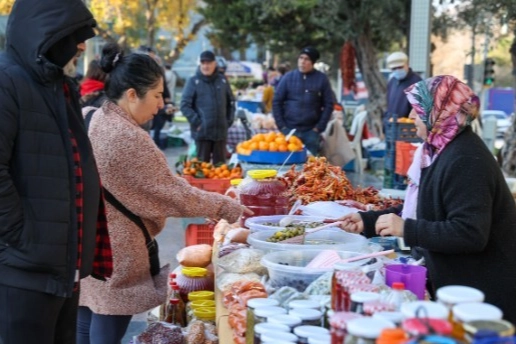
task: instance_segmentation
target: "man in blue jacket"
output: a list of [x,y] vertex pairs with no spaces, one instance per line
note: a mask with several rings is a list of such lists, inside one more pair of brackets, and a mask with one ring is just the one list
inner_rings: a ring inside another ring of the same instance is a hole
[[301,50],[298,59],[298,69],[289,72],[284,75],[278,85],[273,100],[273,114],[278,128],[285,134],[296,128],[296,134],[303,142],[306,148],[314,155],[318,155],[320,150],[321,134],[325,129],[333,110],[334,98],[329,80],[325,74],[314,69],[314,64],[320,56],[319,52],[313,47],[306,47]]
[[384,114],[383,119],[384,130],[386,124],[395,114],[397,118],[407,117],[412,109],[412,107],[408,101],[404,92],[406,88],[415,83],[422,80],[420,76],[412,71],[408,64],[408,56],[402,52],[394,52],[387,57],[387,66],[392,72],[392,76],[387,85],[387,110]]

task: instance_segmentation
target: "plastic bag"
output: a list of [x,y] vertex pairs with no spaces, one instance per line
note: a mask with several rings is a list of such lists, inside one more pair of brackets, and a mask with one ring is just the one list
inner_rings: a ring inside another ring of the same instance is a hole
[[301,206],[298,208],[302,211],[302,215],[309,216],[314,216],[335,219],[342,217],[349,214],[358,212],[358,209],[341,205],[335,202],[329,201],[321,201],[319,202],[314,202],[307,205]]
[[280,288],[275,292],[269,296],[269,298],[274,299],[278,301],[280,307],[286,307],[291,301],[296,300],[306,300],[307,296],[299,292],[294,288],[290,287],[284,287]]
[[205,244],[200,244],[198,245],[193,245],[185,247],[179,250],[176,256],[176,258],[181,266],[188,267],[199,267],[203,268],[207,266],[211,263],[212,251],[212,246]]
[[331,294],[331,285],[333,273],[332,271],[325,273],[318,278],[309,285],[306,289],[304,293],[308,295],[326,295]]
[[133,344],[183,344],[183,335],[181,327],[169,323],[163,322],[156,322],[151,324],[139,335],[133,337]]
[[219,259],[217,264],[227,272],[240,273],[249,273],[253,272],[259,274],[263,274],[266,272],[266,268],[262,266],[260,262],[264,254],[263,251],[254,249],[239,249]]
[[218,274],[216,280],[216,284],[219,290],[223,292],[227,292],[231,290],[231,286],[236,282],[241,281],[247,281],[260,282],[260,276],[255,273],[240,274],[236,273],[223,272],[223,273]]

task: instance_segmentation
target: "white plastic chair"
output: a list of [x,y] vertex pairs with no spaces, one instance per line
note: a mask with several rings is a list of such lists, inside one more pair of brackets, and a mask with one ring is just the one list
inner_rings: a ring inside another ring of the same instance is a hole
[[350,134],[355,136],[354,137],[351,143],[351,147],[355,154],[355,162],[354,166],[355,168],[355,172],[362,174],[364,172],[365,166],[363,159],[362,152],[362,136],[367,117],[367,111],[360,111],[354,116],[353,121],[351,125]]

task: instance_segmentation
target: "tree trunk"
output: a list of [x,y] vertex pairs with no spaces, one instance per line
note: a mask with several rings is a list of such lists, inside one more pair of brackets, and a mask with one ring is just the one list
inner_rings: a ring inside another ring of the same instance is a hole
[[368,117],[368,129],[375,135],[382,136],[382,114],[386,108],[386,83],[382,75],[379,70],[375,48],[371,39],[370,29],[367,25],[365,29],[353,42],[356,52],[357,63],[368,91],[369,101],[367,105]]
[[206,24],[206,20],[203,18],[192,26],[191,32],[187,35],[182,33],[174,48],[171,52],[170,57],[170,64],[172,65],[180,56],[187,44],[194,39],[199,30]]
[[147,7],[146,12],[147,37],[147,44],[150,48],[154,47],[155,40],[156,26],[156,11],[157,1],[159,0],[147,0],[146,3]]
[[[502,166],[502,170],[510,177],[516,177],[516,120],[513,119],[513,122],[505,136],[505,142],[502,151],[503,162]],[[513,73],[513,89],[516,90],[516,37],[511,46],[510,51],[513,68],[512,75]],[[516,98],[515,100],[515,110],[516,108]]]

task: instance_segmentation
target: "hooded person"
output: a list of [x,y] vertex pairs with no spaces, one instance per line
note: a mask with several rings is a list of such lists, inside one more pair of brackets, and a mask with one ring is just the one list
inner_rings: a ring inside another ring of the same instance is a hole
[[32,344],[75,343],[76,321],[80,279],[90,276],[106,278],[112,274],[112,258],[109,237],[106,227],[104,205],[99,177],[81,113],[75,83],[69,76],[74,76],[78,58],[85,47],[85,40],[94,36],[95,19],[81,0],[17,0],[8,19],[6,38],[6,51],[0,57],[0,187],[0,291],[0,342]]
[[298,58],[298,68],[285,74],[277,86],[274,94],[272,112],[278,128],[286,135],[293,129],[297,129],[295,135],[299,137],[307,149],[314,155],[319,155],[321,143],[321,133],[325,131],[328,122],[333,111],[334,97],[329,80],[325,74],[314,68],[314,64],[321,56],[315,47],[307,46],[300,51]]

